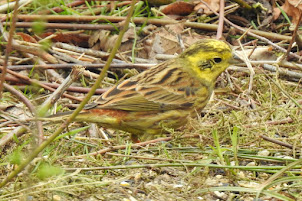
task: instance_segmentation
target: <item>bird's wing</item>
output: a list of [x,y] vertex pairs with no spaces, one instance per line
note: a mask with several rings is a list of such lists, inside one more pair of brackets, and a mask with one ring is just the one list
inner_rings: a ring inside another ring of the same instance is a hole
[[192,106],[196,97],[195,93],[200,87],[200,83],[196,80],[190,78],[186,72],[182,71],[182,68],[178,68],[177,64],[169,65],[174,62],[168,63],[166,62],[153,67],[136,76],[124,81],[115,87],[112,88],[105,92],[96,103],[98,108],[114,109],[118,109],[130,111],[139,111],[168,110],[180,108],[184,108]]

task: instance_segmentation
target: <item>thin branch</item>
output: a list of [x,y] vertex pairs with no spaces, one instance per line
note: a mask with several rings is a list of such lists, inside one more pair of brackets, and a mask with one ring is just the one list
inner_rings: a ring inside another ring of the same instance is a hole
[[[1,75],[2,74],[0,81],[0,100],[2,97],[3,85],[5,80],[5,76],[7,71],[7,67],[8,63],[9,55],[10,54],[12,50],[12,46],[13,36],[15,30],[15,26],[17,19],[18,10],[19,4],[19,0],[16,0],[14,7],[14,11],[12,16],[11,27],[9,33],[9,35],[7,39],[7,43],[6,47],[4,63],[3,66],[2,71]],[[4,30],[2,24],[1,26],[1,30]]]
[[[14,95],[27,106],[33,116],[37,115],[36,114],[36,110],[35,108],[29,100],[20,92],[13,87],[5,83],[4,82],[4,86],[6,89],[7,90]],[[39,144],[40,144],[43,138],[43,131],[42,122],[40,121],[35,121],[36,126],[37,130],[36,138],[37,140],[35,141]],[[19,129],[21,130],[17,130],[16,133],[20,133],[21,131],[25,132],[26,128],[23,127]],[[5,143],[9,141],[10,137],[9,137],[10,135],[5,138]],[[13,133],[15,133],[14,131]]]
[[[116,27],[120,26],[117,24],[100,24],[102,25],[96,24],[83,24],[59,23],[45,23],[47,22],[43,23],[43,26],[48,29],[59,29],[78,30],[98,30],[102,29],[107,30],[116,30]],[[17,22],[16,25],[16,27],[21,28],[29,28],[33,27],[34,23],[35,22]],[[4,22],[2,23],[6,26],[11,26],[9,23]]]
[[4,136],[0,139],[0,150],[9,142],[16,136],[17,137],[21,136],[21,135],[27,131],[27,128],[23,127],[24,126],[20,126],[16,128],[12,131]]
[[[28,77],[21,75],[11,70],[7,69],[7,72],[14,76],[19,78],[23,80],[24,80],[25,83],[35,84],[46,89],[50,91],[54,91],[56,90],[36,80],[28,78]],[[68,94],[63,93],[65,94],[62,95],[73,100],[75,100],[81,102],[82,100],[82,99],[72,96]],[[2,65],[1,67],[0,65],[0,69],[3,69]]]
[[302,13],[301,11],[299,17],[298,22],[292,35],[292,38],[288,47],[286,54],[284,54],[283,58],[280,60],[284,60],[282,59],[287,58],[288,61],[289,57],[288,57],[292,47],[293,42],[294,43],[297,33],[297,29],[299,28],[300,20],[301,22]]
[[[69,64],[54,64],[36,65],[11,65],[7,67],[8,69],[16,71],[27,70],[29,70],[33,68],[36,69],[69,69],[76,64],[71,63]],[[129,68],[133,68],[141,70],[145,70],[151,67],[157,65],[155,64],[148,64],[144,63],[140,64],[124,63],[120,63],[122,64],[112,64],[111,63],[110,68],[117,69]],[[85,64],[85,67],[88,68],[102,68],[106,65],[104,64]]]
[[217,32],[216,39],[221,40],[222,38],[223,29],[224,23],[224,14],[225,2],[224,0],[220,0],[219,18],[219,22]]
[[265,140],[279,145],[282,146],[292,149],[293,149],[293,145],[283,142],[282,141],[270,138],[264,135],[258,135]]
[[13,87],[5,83],[4,82],[4,87],[12,94],[16,96],[18,99],[26,105],[33,116],[37,113],[36,112],[35,108],[32,104],[23,94],[23,93],[20,92]]
[[[278,74],[285,76],[287,76],[291,78],[298,79],[302,79],[302,73],[294,72],[295,71],[291,71],[284,69],[280,69],[279,67],[278,72]],[[263,64],[263,68],[266,70],[268,70],[272,72],[276,72],[277,70],[277,68],[275,66],[267,64]]]
[[246,64],[250,72],[250,75],[248,93],[251,93],[253,84],[253,78],[255,74],[255,72],[246,54],[246,52],[245,52],[240,40],[239,38],[238,41],[243,53],[243,57],[244,61]]
[[40,117],[44,117],[44,116],[49,109],[62,95],[71,84],[75,82],[75,81],[84,71],[84,67],[82,66],[74,66],[70,74],[64,81],[44,102],[40,107],[38,112],[38,116]]

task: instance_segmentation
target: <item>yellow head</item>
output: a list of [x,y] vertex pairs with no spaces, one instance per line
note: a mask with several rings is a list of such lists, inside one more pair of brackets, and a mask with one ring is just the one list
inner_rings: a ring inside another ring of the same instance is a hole
[[192,73],[199,79],[203,81],[203,82],[214,83],[218,76],[230,65],[230,61],[232,58],[232,51],[230,47],[224,42],[218,40],[212,39],[204,39],[194,44],[190,47],[184,52],[179,56],[189,62],[189,65],[186,66],[192,69],[188,69]]

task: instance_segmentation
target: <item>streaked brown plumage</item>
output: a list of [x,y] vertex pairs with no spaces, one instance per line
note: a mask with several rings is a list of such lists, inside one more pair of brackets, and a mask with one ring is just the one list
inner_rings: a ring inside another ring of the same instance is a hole
[[196,116],[196,111],[200,112],[206,105],[213,91],[215,82],[217,78],[228,66],[232,56],[230,47],[222,41],[211,39],[205,39],[194,44],[176,58],[162,63],[124,81],[106,92],[94,103],[89,105],[76,117],[76,121],[96,122],[105,127],[113,128],[126,131],[131,133],[135,136],[142,136],[143,140],[150,139],[154,134],[159,134],[166,128],[177,128],[186,123],[188,115]]

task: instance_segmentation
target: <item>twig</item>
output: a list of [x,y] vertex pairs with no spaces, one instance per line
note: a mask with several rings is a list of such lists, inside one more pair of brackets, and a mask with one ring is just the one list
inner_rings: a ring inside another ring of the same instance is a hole
[[[278,72],[281,76],[282,75],[288,76],[292,78],[301,79],[302,77],[302,73],[300,73],[279,68]],[[277,68],[275,66],[267,64],[263,64],[263,68],[266,70],[268,70],[272,72],[276,72],[277,70]]]
[[[47,64],[43,65],[12,65],[8,66],[8,69],[13,70],[19,71],[24,70],[29,70],[33,68],[36,69],[68,69],[77,64]],[[122,63],[120,64],[112,64],[111,63],[110,68],[124,69],[122,68],[133,68],[141,70],[145,70],[157,64],[136,64],[126,63]],[[102,68],[106,65],[104,64],[85,64],[85,67],[88,68]],[[174,55],[173,59],[175,57]]]
[[287,143],[274,139],[268,137],[264,135],[260,135],[262,134],[258,135],[265,140],[279,145],[292,149],[293,149],[293,145]]
[[5,83],[4,82],[4,86],[6,89],[7,90],[14,95],[22,102],[26,105],[33,116],[34,116],[36,112],[35,108],[32,104],[23,94],[23,93],[20,92],[13,87],[12,87],[9,85]]
[[83,73],[84,69],[84,67],[82,66],[74,66],[70,74],[64,81],[51,95],[44,103],[40,106],[38,114],[39,117],[44,117],[44,116],[49,109],[51,105],[53,105],[62,95],[71,84]]
[[224,12],[225,4],[224,0],[220,0],[219,15],[219,20],[217,32],[216,39],[221,40],[222,38],[223,28],[224,22],[223,18],[224,20]]
[[[11,52],[12,48],[13,34],[15,30],[15,26],[17,19],[18,14],[19,0],[16,0],[16,1],[14,5],[14,10],[12,18],[12,21],[10,22],[11,26],[11,28],[9,32],[9,34],[7,38],[7,43],[6,47],[5,56],[4,62],[1,74],[0,85],[0,100],[2,97],[3,85],[5,80],[5,76],[7,72],[7,68],[9,56]],[[1,29],[2,33],[4,36],[4,38],[6,38],[4,33],[4,29],[1,23]]]
[[91,49],[79,47],[64,43],[58,42],[54,44],[54,49],[55,47],[69,50],[74,52],[83,53],[90,55],[91,55],[102,58],[107,59],[109,55],[109,53],[97,50],[94,50],[90,48]]
[[12,46],[13,49],[23,52],[29,53],[37,56],[53,64],[57,64],[58,63],[57,59],[45,51],[40,48],[38,48],[31,46],[27,46],[13,43]]
[[53,54],[53,56],[61,60],[66,62],[70,62],[74,63],[78,65],[85,65],[90,63],[88,62],[79,60],[75,58],[64,53],[52,50],[49,51]]
[[[55,91],[56,90],[36,80],[31,79],[25,76],[19,74],[11,70],[7,69],[7,72],[14,76],[19,78],[23,80],[28,83],[35,84],[46,89],[51,91]],[[65,94],[62,95],[73,100],[80,101],[82,101],[82,99],[72,96],[68,94],[63,93]],[[3,69],[2,65],[1,67],[0,65],[0,69]]]
[[[96,24],[78,24],[72,23],[74,24],[66,23],[43,23],[43,26],[48,29],[59,29],[78,30],[98,30],[102,29],[107,30],[116,30],[116,27],[120,26],[117,24],[100,24],[102,25]],[[34,22],[17,22],[16,25],[16,27],[21,28],[31,28],[34,24]],[[10,26],[10,24],[5,22],[2,23],[6,26]]]
[[[11,123],[10,124],[14,123],[18,125],[20,125],[28,130],[30,130],[30,129],[27,125],[23,124],[25,123],[24,120],[20,120],[19,116],[17,116],[17,117],[9,113],[2,110],[0,110],[0,116],[1,116],[6,119],[9,120],[7,121]],[[4,125],[1,127],[4,127],[5,123]],[[28,123],[27,121],[26,123]]]
[[250,72],[250,75],[248,93],[251,93],[253,84],[253,78],[255,74],[255,71],[254,71],[252,66],[251,63],[250,63],[248,58],[241,43],[240,39],[238,39],[238,41],[243,53],[244,62],[245,62]]
[[[19,88],[22,92],[25,88],[25,87],[29,88],[34,87],[29,85],[28,86],[28,82],[21,80],[23,79],[17,79],[19,78],[9,75],[8,74],[5,78],[5,80],[10,82],[11,84],[12,85],[19,85],[17,86],[13,86],[15,88]],[[50,87],[55,89],[59,87],[59,84],[49,83],[44,82],[42,83]],[[77,90],[83,90],[82,87],[75,87],[77,88],[73,88],[69,91],[77,92]],[[81,93],[85,93],[85,89],[84,92]],[[78,88],[80,89],[77,89]]]
[[[26,105],[29,109],[33,116],[36,116],[36,112],[37,113],[35,108],[29,100],[20,92],[14,88],[10,86],[9,85],[4,83],[4,87],[13,94]],[[37,130],[36,139],[36,143],[39,144],[42,142],[44,136],[43,133],[43,128],[42,123],[41,121],[37,121],[35,122]],[[34,134],[36,133],[34,132],[33,132]]]
[[292,47],[292,45],[294,42],[297,34],[297,30],[299,26],[301,20],[302,14],[302,12],[300,12],[299,19],[298,18],[298,23],[297,23],[293,33],[292,36],[292,38],[288,47],[286,54],[284,54],[282,60],[281,58],[281,62],[284,58],[288,58],[286,59],[289,60],[289,57],[288,57]]
[[21,135],[28,130],[24,127],[22,126],[20,126],[16,128],[12,131],[4,136],[0,139],[0,149],[3,149],[4,146],[13,139],[14,135],[15,136],[19,137]]
[[[66,91],[72,92],[83,93],[88,93],[90,90],[90,88],[81,87],[77,87],[71,86],[67,88]],[[61,85],[54,83],[46,83],[44,82],[42,83],[52,88],[56,89]],[[107,92],[107,88],[101,88],[96,90],[95,95],[100,95],[104,93],[106,90]],[[22,86],[18,85],[19,88],[22,89]],[[21,82],[16,82],[16,84],[20,83]]]
[[290,117],[280,120],[271,121],[267,121],[266,124],[271,125],[275,125],[286,124],[294,122],[292,121],[294,120]]

